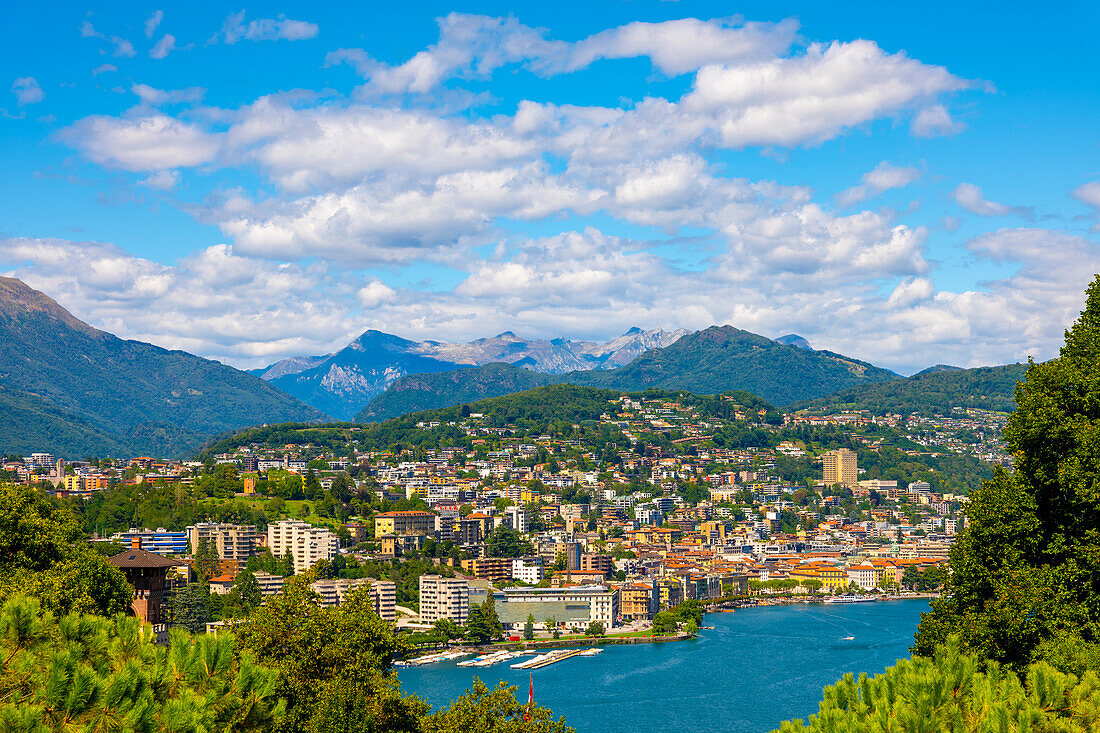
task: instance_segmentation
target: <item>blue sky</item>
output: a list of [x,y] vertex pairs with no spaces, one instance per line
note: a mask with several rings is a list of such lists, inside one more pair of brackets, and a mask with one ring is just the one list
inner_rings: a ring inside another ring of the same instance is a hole
[[328,352],[369,327],[412,338],[464,340],[510,330],[524,335],[604,339],[634,326],[699,328],[722,322],[771,336],[797,331],[815,344],[907,373],[937,362],[975,365],[1051,356],[1083,301],[1083,288],[1100,268],[1100,161],[1093,4],[981,6],[793,3],[563,2],[516,8],[515,3],[325,4],[32,4],[6,9],[1,86],[0,272],[27,280],[99,328],[248,367],[294,354]]

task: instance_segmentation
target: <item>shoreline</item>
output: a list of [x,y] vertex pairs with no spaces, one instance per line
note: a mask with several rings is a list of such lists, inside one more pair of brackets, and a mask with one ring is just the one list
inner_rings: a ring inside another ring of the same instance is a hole
[[[463,645],[447,645],[431,650],[418,650],[426,653],[405,657],[404,662],[422,656],[447,652],[463,652],[471,654],[482,654],[500,650],[537,652],[544,649],[566,648],[576,646],[605,646],[675,642],[697,638],[698,634],[692,634],[682,631],[675,634],[638,636],[614,636],[506,641],[485,644]],[[828,595],[815,598],[803,597],[749,598],[734,602],[733,607],[708,607],[704,613],[732,613],[743,608],[794,605],[824,604]],[[941,596],[937,593],[918,593],[904,596],[875,597],[875,602],[882,602],[933,599]]]

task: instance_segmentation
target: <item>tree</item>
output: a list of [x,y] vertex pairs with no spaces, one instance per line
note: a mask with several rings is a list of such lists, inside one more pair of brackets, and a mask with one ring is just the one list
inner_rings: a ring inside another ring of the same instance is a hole
[[586,630],[586,635],[598,637],[606,635],[606,628],[600,621],[592,621],[588,626]]
[[193,556],[193,566],[195,571],[201,582],[207,582],[216,574],[219,557],[216,546],[209,542],[207,538],[203,537],[199,541]]
[[534,624],[535,620],[533,614],[529,613],[524,625],[523,634],[523,638],[529,641],[534,639]]
[[810,578],[802,581],[802,585],[808,589],[811,595],[816,595],[818,591],[820,591],[824,585],[822,580],[815,578]]
[[679,620],[676,614],[669,610],[658,611],[653,620],[652,629],[653,633],[658,634],[662,634],[675,633],[679,627]]
[[280,723],[286,704],[277,697],[275,673],[254,663],[252,656],[236,652],[232,635],[191,638],[179,629],[171,632],[171,648],[157,647],[150,628],[132,617],[53,616],[34,598],[19,596],[7,600],[0,611],[0,657],[5,661],[0,667],[0,728],[10,731],[52,730],[181,731],[265,731]]
[[45,608],[58,614],[75,613],[96,613],[110,615],[123,612],[130,607],[135,591],[121,571],[88,546],[83,539],[80,523],[72,512],[56,508],[40,490],[29,486],[0,483],[0,600],[19,594],[34,594]]
[[211,621],[210,602],[210,595],[208,586],[201,583],[191,583],[175,593],[171,600],[172,619],[173,624],[185,629],[192,634],[198,634],[205,633],[207,623]]
[[1092,672],[1082,677],[1063,673],[1044,663],[1031,664],[1018,675],[1009,673],[998,664],[961,651],[957,637],[949,637],[932,658],[920,656],[901,661],[875,677],[849,675],[826,689],[818,713],[807,720],[784,721],[777,733],[852,731],[1004,731],[1008,733],[1031,731],[1061,731],[1083,733],[1100,727],[1100,709],[1096,705],[1097,678]]
[[574,733],[573,729],[567,726],[562,719],[555,720],[550,709],[520,703],[515,696],[516,689],[501,681],[498,687],[490,689],[479,679],[475,678],[472,688],[446,708],[424,718],[421,725],[421,733]]
[[464,631],[462,627],[450,619],[443,618],[436,621],[433,625],[433,632],[442,637],[446,640],[450,640],[460,638],[464,635]]
[[488,553],[489,557],[510,558],[520,557],[533,553],[532,545],[517,531],[503,524],[491,530],[488,539]]
[[483,603],[472,608],[468,616],[464,638],[477,643],[486,643],[498,639],[503,633],[503,628],[496,611],[493,597],[490,592]]
[[912,651],[927,655],[954,633],[966,649],[991,659],[1019,666],[1043,657],[1045,643],[1059,635],[1072,634],[1083,644],[1100,643],[1100,608],[1094,591],[1100,584],[1100,442],[1096,437],[1100,428],[1100,295],[1100,275],[1088,288],[1085,310],[1067,333],[1058,358],[1044,363],[1029,362],[1026,379],[1016,387],[1017,410],[1009,419],[1002,433],[1016,468],[1011,474],[1001,469],[972,494],[966,508],[967,526],[950,550],[951,575],[947,578],[943,595],[923,618]]
[[252,610],[260,605],[262,601],[262,594],[260,586],[254,574],[247,569],[241,571],[237,576],[231,593],[234,603],[247,612]]
[[298,580],[289,582],[283,594],[271,597],[235,632],[241,648],[253,654],[258,661],[278,671],[277,693],[287,700],[287,715],[273,730],[279,733],[303,731],[389,731],[414,733],[419,728],[419,718],[427,713],[428,705],[417,698],[400,695],[392,668],[394,656],[406,648],[395,636],[392,627],[374,613],[367,589],[355,590],[339,607],[319,608],[316,595],[307,586],[308,575]]

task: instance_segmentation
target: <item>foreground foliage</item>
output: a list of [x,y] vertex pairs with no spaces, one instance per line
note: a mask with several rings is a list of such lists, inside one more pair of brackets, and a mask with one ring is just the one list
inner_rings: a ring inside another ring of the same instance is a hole
[[261,731],[270,729],[283,715],[284,705],[275,694],[275,674],[235,652],[232,637],[190,637],[181,631],[173,631],[170,649],[153,645],[150,627],[141,625],[135,617],[54,616],[35,599],[13,596],[0,611],[0,730],[15,732],[46,731],[173,731],[177,732],[236,731]]
[[1045,658],[1066,671],[1079,671],[1100,662],[1100,508],[1100,300],[1100,276],[1088,289],[1086,308],[1068,333],[1058,359],[1028,366],[1027,380],[1016,388],[1019,408],[1007,424],[1003,434],[1016,464],[1014,473],[1000,471],[972,495],[966,509],[968,526],[950,551],[951,574],[943,598],[932,603],[932,612],[923,617],[912,651],[927,655],[950,635],[958,635],[965,647],[989,659],[1018,666]]
[[1100,727],[1100,678],[1090,670],[1080,677],[1064,673],[1043,662],[1030,665],[1019,675],[993,661],[981,672],[982,661],[975,655],[962,652],[955,637],[940,647],[934,658],[920,657],[899,661],[895,666],[874,677],[846,675],[840,682],[826,688],[818,713],[805,722],[801,720],[783,722],[779,732],[813,731],[823,733],[874,733],[896,731],[919,733],[997,731],[1001,733],[1055,731],[1066,733],[1094,731]]
[[42,604],[55,613],[96,613],[108,615],[124,612],[130,605],[134,592],[123,573],[89,547],[84,540],[80,523],[72,513],[55,507],[39,489],[30,486],[0,483],[0,601],[18,594],[31,594],[39,598]]

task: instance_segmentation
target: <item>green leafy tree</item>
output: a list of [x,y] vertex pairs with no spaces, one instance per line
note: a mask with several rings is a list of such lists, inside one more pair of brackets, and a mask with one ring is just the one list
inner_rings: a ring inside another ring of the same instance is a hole
[[262,601],[262,592],[258,581],[253,573],[246,569],[238,573],[231,593],[234,603],[247,613],[259,606]]
[[534,626],[535,620],[533,614],[529,613],[523,628],[523,638],[529,641],[534,639]]
[[586,630],[586,635],[598,637],[606,635],[606,628],[600,621],[593,621],[588,626]]
[[433,632],[444,639],[449,640],[460,638],[463,636],[464,632],[463,628],[452,620],[444,618],[445,619],[438,619],[433,625]]
[[367,590],[354,591],[341,606],[322,609],[306,583],[308,575],[289,583],[284,593],[270,598],[236,631],[239,647],[255,655],[258,661],[278,671],[277,693],[287,700],[287,716],[273,729],[279,733],[303,731],[418,731],[419,719],[428,712],[428,705],[419,699],[400,695],[392,668],[394,656],[406,648],[395,636],[392,627],[374,613]]
[[0,614],[0,729],[7,731],[234,731],[259,733],[279,724],[286,706],[276,693],[276,674],[254,663],[252,656],[238,653],[231,635],[191,637],[179,630],[172,630],[170,648],[155,646],[151,629],[132,617],[53,616],[34,598],[16,596],[5,602]]
[[71,512],[56,508],[40,490],[29,486],[0,483],[0,600],[19,594],[34,594],[43,606],[56,613],[96,613],[109,615],[123,612],[130,607],[134,592],[122,572],[85,543],[79,521]]
[[654,634],[662,634],[675,633],[679,627],[679,617],[672,610],[664,610],[658,612],[653,619],[652,630]]
[[927,655],[951,634],[958,634],[965,648],[991,659],[1019,666],[1036,659],[1044,641],[1067,631],[1089,644],[1100,641],[1100,605],[1096,602],[1100,579],[1100,383],[1100,283],[1098,276],[1088,289],[1086,307],[1067,334],[1059,357],[1045,363],[1029,363],[1026,380],[1016,387],[1017,409],[1002,432],[1015,462],[1014,473],[999,471],[971,496],[966,508],[967,526],[950,551],[951,572],[942,596],[920,623],[913,652]]
[[498,687],[490,689],[479,679],[475,678],[472,688],[446,708],[424,718],[421,724],[421,733],[574,733],[573,729],[567,726],[563,719],[554,719],[551,710],[535,705],[520,704],[515,695],[516,689],[501,681]]
[[532,545],[517,531],[503,524],[490,531],[487,543],[489,557],[512,558],[525,556],[533,553]]

